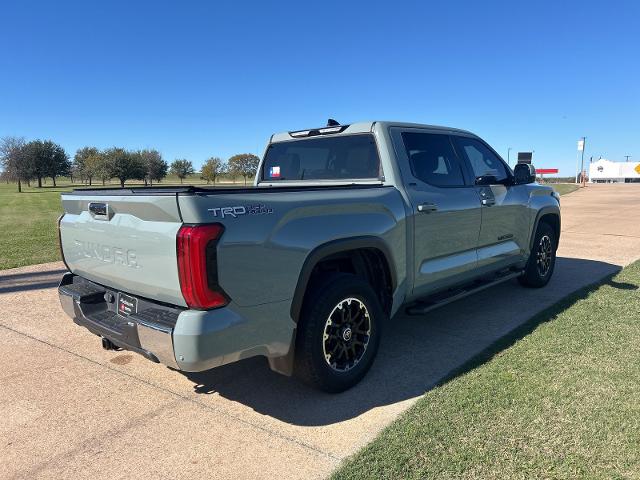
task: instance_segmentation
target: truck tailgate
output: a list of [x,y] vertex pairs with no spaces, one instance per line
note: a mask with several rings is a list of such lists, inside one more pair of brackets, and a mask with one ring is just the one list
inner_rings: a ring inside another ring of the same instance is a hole
[[60,222],[60,239],[65,260],[71,271],[92,281],[132,294],[176,305],[186,306],[180,287],[176,254],[176,235],[182,223],[175,193],[147,195],[124,192],[117,194],[82,194],[78,192],[61,195],[65,213]]

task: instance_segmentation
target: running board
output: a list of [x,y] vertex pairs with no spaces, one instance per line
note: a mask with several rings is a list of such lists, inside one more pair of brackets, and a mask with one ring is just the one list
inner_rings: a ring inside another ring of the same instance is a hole
[[481,291],[520,276],[525,272],[522,271],[507,271],[506,273],[498,274],[497,278],[490,280],[479,280],[454,290],[450,290],[444,293],[433,295],[417,302],[417,303],[406,308],[405,312],[409,315],[421,315],[437,308]]

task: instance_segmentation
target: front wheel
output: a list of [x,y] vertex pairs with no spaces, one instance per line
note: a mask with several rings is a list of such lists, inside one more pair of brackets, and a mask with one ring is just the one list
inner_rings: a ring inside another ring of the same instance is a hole
[[333,393],[340,392],[352,387],[362,379],[372,365],[378,349],[380,330],[385,314],[375,293],[369,284],[359,277],[348,274],[333,274],[311,287],[314,292],[306,299],[299,322],[296,344],[295,371],[296,375],[308,384],[325,391]]
[[548,224],[543,222],[539,224],[536,231],[532,250],[523,275],[518,278],[522,285],[535,288],[539,288],[544,286],[549,282],[554,270],[556,257],[557,241],[555,233],[552,227]]

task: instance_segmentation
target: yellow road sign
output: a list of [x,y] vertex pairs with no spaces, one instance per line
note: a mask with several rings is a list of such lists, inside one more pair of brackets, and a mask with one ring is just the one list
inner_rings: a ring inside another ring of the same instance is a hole
[[639,174],[640,174],[640,163],[635,167],[635,171]]

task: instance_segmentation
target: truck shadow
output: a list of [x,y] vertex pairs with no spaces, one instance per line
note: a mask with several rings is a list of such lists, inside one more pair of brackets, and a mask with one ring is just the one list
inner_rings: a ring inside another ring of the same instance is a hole
[[484,363],[546,322],[553,321],[559,313],[588,295],[600,285],[607,284],[615,288],[636,289],[635,285],[613,281],[612,276],[620,270],[620,266],[584,259],[558,258],[555,275],[549,285],[542,289],[525,289],[513,280],[421,316],[408,316],[400,312],[386,326],[376,361],[368,374],[360,384],[345,393],[331,395],[316,391],[295,380],[269,371],[265,358],[253,358],[201,373],[184,373],[194,384],[194,391],[201,394],[216,393],[227,399],[241,403],[260,413],[294,425],[309,426],[327,425],[347,420],[380,406],[394,404],[414,398]]
[[67,271],[66,268],[51,270],[47,270],[39,272],[31,272],[4,274],[0,274],[0,294],[24,291],[39,290],[55,287],[60,283],[61,276]]

